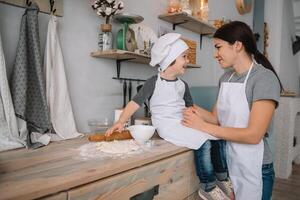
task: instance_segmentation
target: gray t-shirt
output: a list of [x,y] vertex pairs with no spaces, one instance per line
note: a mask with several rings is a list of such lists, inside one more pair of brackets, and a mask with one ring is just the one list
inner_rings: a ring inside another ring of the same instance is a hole
[[[246,93],[249,109],[251,110],[253,102],[259,100],[272,100],[276,102],[276,106],[277,108],[280,96],[280,85],[278,80],[274,73],[270,70],[258,64],[259,65],[254,65],[252,70],[249,76],[248,81],[246,87]],[[267,139],[268,134],[272,134],[273,118],[267,130],[266,138],[264,136],[264,151],[263,164],[268,164],[273,162],[272,155]],[[244,82],[247,75],[248,71],[241,74],[235,73],[229,82],[240,82],[238,83]],[[220,84],[223,82],[227,82],[233,72],[231,69],[222,75],[220,79]]]
[[[158,76],[159,75],[155,75],[148,79],[147,79],[145,83],[139,92],[134,96],[132,100],[141,106],[142,104],[148,100],[150,100],[153,94]],[[193,105],[193,101],[190,93],[189,88],[187,83],[181,79],[184,83],[185,85],[185,91],[184,96],[183,98],[185,102],[185,106],[188,107]],[[166,81],[173,82],[179,81],[178,77],[174,80],[167,80],[160,77],[161,79]]]

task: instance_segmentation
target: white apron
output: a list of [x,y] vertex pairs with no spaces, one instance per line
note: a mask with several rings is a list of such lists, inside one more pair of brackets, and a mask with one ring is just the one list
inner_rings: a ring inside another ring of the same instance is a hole
[[196,149],[200,148],[203,143],[208,139],[217,139],[212,136],[203,132],[190,128],[186,127],[181,124],[181,121],[183,118],[182,112],[185,107],[185,102],[183,98],[185,91],[185,85],[183,81],[179,79],[176,81],[167,81],[160,78],[160,74],[158,76],[153,94],[150,100],[150,106],[152,117],[152,123],[156,128],[160,136],[167,141],[179,146],[188,147],[186,148]]
[[57,18],[52,15],[49,22],[48,27],[47,39],[45,51],[45,55],[44,62],[46,74],[46,93],[47,101],[50,111],[51,122],[55,131],[61,138],[66,139],[74,138],[83,135],[77,132],[69,94],[65,73],[65,69],[62,52],[59,40],[59,36],[57,32]]
[[21,140],[20,135],[19,137],[17,122],[14,109],[8,82],[7,77],[5,60],[3,46],[2,48],[2,44],[1,33],[0,35],[0,151],[1,151],[22,147],[26,144],[26,142]]
[[[231,142],[227,142],[227,160],[229,175],[233,185],[236,200],[261,200],[262,196],[262,167],[264,146],[263,141],[256,145],[246,144],[242,144]],[[223,127],[245,128],[248,126],[249,116],[250,112],[245,91],[248,78],[253,66],[253,62],[243,83],[233,83],[229,82],[233,74],[231,76],[228,82],[222,82],[220,89],[217,104],[217,111],[219,123]]]

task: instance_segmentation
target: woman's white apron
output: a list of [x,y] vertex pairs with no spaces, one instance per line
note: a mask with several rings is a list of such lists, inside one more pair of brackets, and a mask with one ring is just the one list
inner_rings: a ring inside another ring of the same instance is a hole
[[[241,144],[233,142],[227,142],[227,159],[229,174],[234,189],[236,200],[261,200],[262,196],[262,167],[264,147],[263,140],[258,144],[254,145],[250,144]],[[233,74],[231,76],[228,82],[222,82],[220,89],[217,104],[217,111],[219,123],[223,127],[246,128],[248,124],[250,112],[246,95],[246,86],[253,64],[253,62],[244,82],[245,83],[233,83],[229,82]]]

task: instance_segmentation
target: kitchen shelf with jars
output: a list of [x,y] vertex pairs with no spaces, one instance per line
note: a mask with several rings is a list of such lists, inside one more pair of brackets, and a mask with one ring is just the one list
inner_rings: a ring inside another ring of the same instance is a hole
[[209,11],[208,6],[208,0],[168,0],[168,4],[167,13],[159,15],[158,18],[167,22],[171,23],[174,31],[178,25],[179,26],[196,33],[200,34],[200,50],[202,45],[202,37],[204,36],[213,34],[216,30],[216,27],[208,23],[208,15]]
[[172,23],[173,27],[173,29],[174,31],[177,25],[201,35],[206,35],[213,34],[216,30],[216,28],[212,25],[193,16],[183,12],[178,12],[180,13],[172,13],[162,14],[158,16],[159,19]]

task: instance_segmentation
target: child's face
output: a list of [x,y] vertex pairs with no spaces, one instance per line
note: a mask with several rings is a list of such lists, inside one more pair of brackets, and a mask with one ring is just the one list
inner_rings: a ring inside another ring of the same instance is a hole
[[177,57],[175,62],[172,66],[168,67],[171,68],[174,73],[178,74],[176,75],[180,75],[184,74],[187,67],[188,62],[189,64],[188,55],[188,50],[187,50],[181,54],[181,55]]

